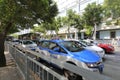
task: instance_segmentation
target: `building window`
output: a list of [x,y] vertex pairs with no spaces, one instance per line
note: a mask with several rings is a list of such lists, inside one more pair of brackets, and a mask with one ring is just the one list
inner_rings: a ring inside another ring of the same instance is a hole
[[100,32],[98,30],[96,33],[96,39],[100,39],[100,38],[99,35],[100,37]]
[[110,35],[111,38],[115,38],[116,37],[115,32],[116,31],[112,31],[111,30]]

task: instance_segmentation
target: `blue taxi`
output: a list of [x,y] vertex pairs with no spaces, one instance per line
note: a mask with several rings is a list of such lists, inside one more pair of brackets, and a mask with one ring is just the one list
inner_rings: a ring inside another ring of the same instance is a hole
[[[39,42],[39,49],[40,50],[36,49],[37,51],[42,50],[48,51],[45,54],[45,56],[52,57],[50,58],[58,59],[62,62],[64,63],[65,62],[69,62],[77,66],[79,66],[92,71],[97,72],[97,71],[101,73],[103,72],[104,65],[103,65],[101,57],[97,54],[96,53],[89,50],[87,50],[81,47],[76,41],[72,41],[58,40],[43,40]],[[48,60],[48,62],[53,62],[50,60]],[[59,65],[57,65],[60,67],[63,67]]]

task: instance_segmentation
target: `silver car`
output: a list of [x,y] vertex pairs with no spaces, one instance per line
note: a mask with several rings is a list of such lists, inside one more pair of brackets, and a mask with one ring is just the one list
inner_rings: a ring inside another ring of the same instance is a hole
[[36,47],[37,49],[37,44],[30,40],[21,40],[20,43],[22,46],[22,47],[30,49],[34,51],[35,51]]

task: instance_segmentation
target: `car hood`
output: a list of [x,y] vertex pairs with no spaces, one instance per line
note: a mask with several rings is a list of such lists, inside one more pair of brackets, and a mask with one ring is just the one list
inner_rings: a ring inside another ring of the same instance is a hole
[[103,49],[97,46],[93,45],[94,46],[88,46],[84,48],[90,50],[95,51],[102,51]]
[[99,60],[101,59],[99,55],[89,50],[83,50],[79,52],[74,52],[72,55],[74,58],[83,62],[90,63],[101,61]]

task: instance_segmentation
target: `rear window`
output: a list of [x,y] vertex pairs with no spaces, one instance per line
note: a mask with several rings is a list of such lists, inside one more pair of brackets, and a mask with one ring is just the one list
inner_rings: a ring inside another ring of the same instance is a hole
[[23,41],[23,44],[27,45],[32,44],[34,43],[31,41]]
[[49,48],[50,43],[47,41],[42,41],[40,44],[41,47],[45,48]]

